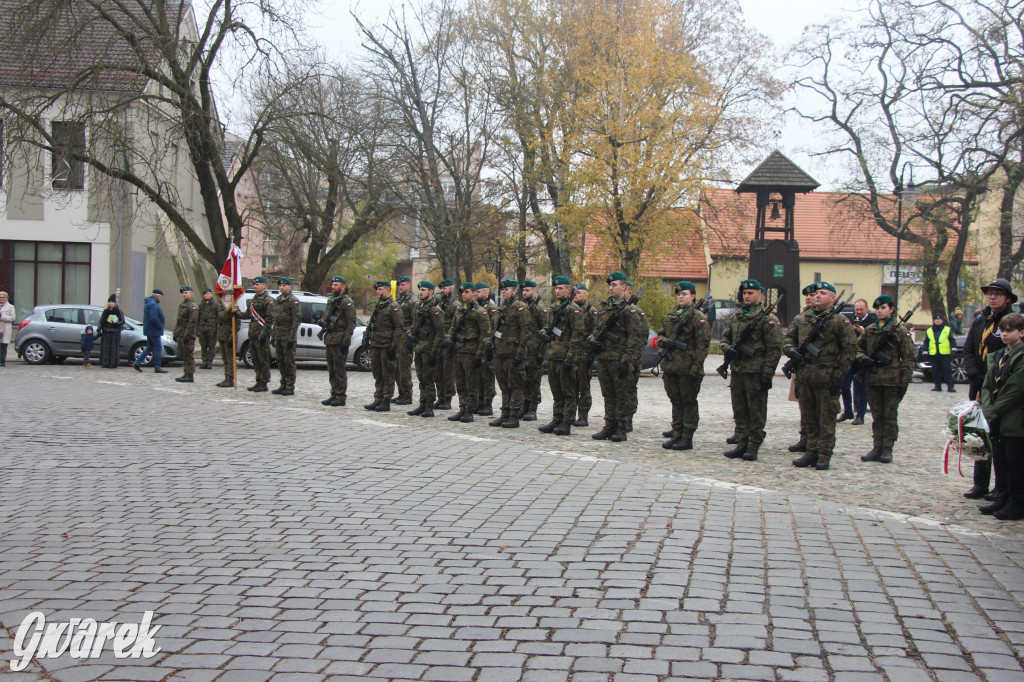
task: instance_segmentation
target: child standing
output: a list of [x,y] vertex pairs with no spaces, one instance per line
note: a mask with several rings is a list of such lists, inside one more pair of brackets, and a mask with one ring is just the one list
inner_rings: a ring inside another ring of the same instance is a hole
[[980,401],[990,428],[993,448],[992,460],[999,494],[995,502],[979,509],[984,514],[992,514],[1000,520],[1024,520],[1024,344],[1021,339],[1024,332],[1024,316],[1016,312],[1005,315],[998,324],[1004,347],[988,357],[987,369],[980,396]]
[[81,335],[80,344],[84,362],[84,368],[91,368],[90,357],[93,347],[95,339],[93,326],[89,325],[85,329]]

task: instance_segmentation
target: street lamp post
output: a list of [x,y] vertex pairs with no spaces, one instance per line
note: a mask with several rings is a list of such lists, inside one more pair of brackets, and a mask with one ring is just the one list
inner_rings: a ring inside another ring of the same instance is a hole
[[910,180],[908,185],[904,187],[903,180],[904,174],[910,162],[905,162],[901,170],[899,181],[894,189],[897,199],[897,246],[894,282],[894,300],[895,308],[899,309],[900,276],[901,272],[901,254],[902,234],[905,226],[902,217],[902,211],[904,202],[915,204],[920,193],[919,189],[913,183],[913,166],[910,166]]

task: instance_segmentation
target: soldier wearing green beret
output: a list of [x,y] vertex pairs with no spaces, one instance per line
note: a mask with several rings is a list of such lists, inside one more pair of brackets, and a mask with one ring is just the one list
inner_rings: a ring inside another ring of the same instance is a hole
[[274,300],[267,292],[267,277],[258,276],[253,279],[253,287],[255,294],[248,302],[245,312],[236,312],[238,318],[251,320],[248,330],[248,345],[255,371],[255,384],[246,390],[256,392],[265,392],[270,379],[270,350],[269,346],[272,336],[274,320]]
[[[805,298],[805,304],[802,310],[798,315],[808,315],[813,311],[815,298],[815,285],[811,284],[803,288],[801,293]],[[788,447],[789,452],[807,452],[806,435],[806,430],[801,423],[798,442]],[[798,401],[798,383],[795,379],[791,381],[790,401]],[[787,333],[795,321],[795,317],[787,329]]]
[[577,408],[576,401],[578,392],[576,374],[586,355],[587,328],[582,311],[573,301],[566,301],[572,289],[568,276],[555,276],[552,281],[556,299],[554,305],[560,309],[560,316],[555,327],[550,330],[548,362],[548,378],[552,399],[552,417],[549,423],[539,428],[540,432],[558,435],[570,435]]
[[178,344],[184,363],[184,374],[174,379],[179,382],[194,382],[193,378],[195,366],[194,359],[194,349],[198,331],[199,309],[193,298],[193,287],[185,285],[181,287],[180,291],[183,300],[179,306],[173,337]]
[[391,296],[391,285],[389,280],[377,280],[374,285],[375,296],[379,297],[372,313],[370,325],[374,328],[370,339],[372,372],[375,380],[374,399],[372,403],[364,405],[364,409],[379,412],[390,411],[391,399],[394,395],[396,378],[396,365],[399,347],[406,340],[406,331],[404,325],[404,317],[398,304]]
[[448,417],[448,421],[472,422],[479,403],[479,370],[484,363],[485,344],[490,332],[490,321],[486,310],[478,305],[473,283],[466,282],[459,286],[463,304],[457,311],[444,340],[444,347],[454,358],[455,380],[459,401],[459,412]]
[[198,330],[197,334],[201,351],[201,369],[212,369],[212,365],[217,349],[217,339],[218,319],[223,307],[219,301],[215,300],[211,289],[205,288],[202,294],[202,299],[199,305]]
[[417,379],[419,383],[419,406],[406,413],[412,416],[421,416],[427,418],[434,416],[433,406],[436,400],[437,372],[441,365],[441,343],[447,329],[443,311],[434,296],[435,288],[433,282],[421,281],[418,285],[418,303],[411,327],[407,335],[406,349],[413,348]]
[[812,342],[819,352],[813,356],[803,357],[797,349],[807,338],[820,316],[825,315],[836,302],[835,287],[827,282],[815,282],[815,307],[810,313],[798,315],[786,333],[784,351],[799,367],[796,377],[802,425],[807,433],[807,453],[793,460],[793,465],[801,468],[813,466],[820,471],[829,469],[835,443],[836,416],[841,412],[840,397],[842,379],[851,366],[856,354],[856,338],[848,319],[841,315],[834,315]]
[[322,324],[331,393],[330,397],[320,402],[324,405],[333,406],[345,406],[347,399],[347,357],[352,337],[357,321],[354,303],[347,293],[347,281],[342,276],[333,276],[331,280],[331,293],[328,297]]
[[[590,363],[585,352],[576,371],[577,387],[577,414],[572,426],[583,427],[589,426],[588,416],[592,405],[591,380],[592,380]],[[598,309],[589,301],[589,290],[585,283],[578,283],[574,301],[580,309],[584,319],[586,336],[590,336],[594,329],[598,313]]]
[[[631,362],[633,380],[629,387],[629,393],[630,413],[626,429],[627,433],[633,432],[633,417],[638,409],[638,383],[640,378],[642,354],[647,342],[650,330],[650,323],[643,309],[637,304],[629,304],[636,312],[640,323],[635,331],[636,337],[635,348]],[[634,291],[633,283],[627,279],[627,287],[626,294],[627,300],[633,297]]]
[[[541,384],[543,373],[544,358],[540,346],[540,338],[536,335],[532,335],[527,345],[527,356],[524,362],[524,405],[519,418],[525,421],[533,421],[537,419],[537,409],[542,401]],[[522,297],[533,320],[534,327],[538,330],[546,328],[548,322],[544,307],[541,303],[536,282],[532,280],[523,280],[521,289]]]
[[[494,366],[490,363],[485,363],[480,369],[480,404],[475,414],[482,416],[493,416],[493,401],[496,395]],[[487,311],[492,330],[500,311],[490,297],[490,288],[487,282],[477,282],[474,287],[478,304]]]
[[916,350],[909,331],[898,319],[893,298],[887,294],[875,299],[873,306],[878,320],[867,327],[857,340],[857,364],[871,376],[867,386],[867,398],[872,417],[873,446],[870,452],[861,457],[862,461],[888,463],[892,462],[893,448],[898,436],[898,408],[912,379],[916,360]]
[[224,363],[224,379],[215,386],[223,388],[233,388],[236,384],[236,372],[235,343],[240,326],[240,322],[234,308],[225,306],[218,300],[218,317],[217,340]]
[[487,424],[492,427],[519,428],[519,415],[523,406],[525,378],[524,366],[527,361],[529,344],[537,332],[525,302],[517,300],[515,296],[520,284],[515,280],[502,280],[501,285],[502,308],[495,324],[501,323],[496,330],[492,327],[494,372],[501,391],[501,401],[500,414]]
[[661,349],[661,368],[664,387],[672,406],[672,427],[669,439],[661,445],[666,449],[681,450],[692,450],[693,436],[699,424],[698,396],[704,376],[704,363],[710,345],[711,329],[707,317],[697,306],[695,285],[689,281],[679,281],[676,286],[677,306],[665,316],[657,336],[657,344]]
[[[446,410],[451,409],[451,401],[455,394],[454,369],[454,360],[448,353],[441,353],[441,361],[435,374],[436,380],[435,384],[437,399],[432,408]],[[459,304],[454,293],[454,281],[450,279],[444,279],[438,285],[439,289],[438,302],[444,317],[445,330],[450,327]]]
[[767,418],[768,393],[782,352],[783,336],[780,322],[773,314],[762,317],[742,346],[737,345],[746,328],[755,322],[765,307],[764,296],[765,290],[757,280],[750,279],[741,281],[739,288],[743,303],[729,320],[722,338],[723,352],[732,357],[730,391],[735,423],[736,446],[723,454],[730,459],[742,458],[747,461],[756,461],[760,447],[766,435],[764,429]]
[[[397,390],[398,396],[392,399],[392,403],[398,405],[412,405],[413,386],[412,375],[413,351],[408,350],[407,345],[404,341],[399,345],[396,366]],[[412,292],[411,278],[407,276],[401,276],[396,281],[397,295],[396,300],[402,313],[404,330],[411,330],[418,305],[418,296]]]
[[275,317],[273,330],[277,361],[280,377],[280,386],[272,391],[275,395],[293,396],[296,377],[296,352],[297,334],[301,321],[301,303],[292,293],[292,284],[290,278],[282,278],[278,281],[280,294],[275,301],[274,311]]

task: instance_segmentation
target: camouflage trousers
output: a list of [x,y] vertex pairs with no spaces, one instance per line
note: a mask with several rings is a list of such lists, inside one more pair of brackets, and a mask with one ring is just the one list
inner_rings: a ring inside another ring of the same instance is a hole
[[374,403],[380,403],[393,397],[395,390],[395,363],[387,358],[388,348],[382,348],[372,347],[371,352],[371,369],[375,384],[374,397]]
[[178,339],[178,347],[184,363],[184,375],[193,375],[195,367],[194,353],[196,338],[191,336],[188,336]]
[[331,399],[347,399],[347,364],[348,346],[341,344],[328,344],[326,348],[326,356],[329,380],[331,388]]
[[898,439],[899,428],[898,423],[898,412],[900,401],[900,388],[896,386],[877,386],[869,384],[867,390],[867,400],[872,414],[872,430],[874,443],[887,447],[892,447]]
[[524,360],[523,366],[524,370],[524,403],[531,406],[535,410],[537,406],[541,403],[541,382],[543,374],[543,363],[538,364],[535,358],[536,352],[529,352]]
[[575,366],[565,367],[561,359],[549,359],[548,376],[549,387],[552,395],[552,421],[564,421],[571,422],[575,420],[577,405],[577,388],[576,373],[577,369]]
[[799,382],[798,391],[801,420],[801,427],[805,431],[807,440],[807,451],[816,453],[820,456],[832,456],[835,444],[836,419],[841,410],[840,397],[838,389],[834,395],[826,384],[811,384],[798,373],[796,378]]
[[475,412],[479,406],[480,377],[479,368],[474,368],[475,356],[470,353],[456,353],[454,360],[454,376],[460,411],[471,414]]
[[454,359],[448,353],[442,353],[435,375],[435,379],[436,393],[440,400],[450,401],[456,393],[454,377],[455,373],[454,366]]
[[404,343],[400,345],[397,356],[397,388],[399,397],[411,399],[413,392],[412,371],[413,357],[413,353],[407,350]]
[[490,404],[495,397],[497,392],[495,387],[496,379],[493,362],[483,365],[480,369],[480,391],[482,403]]
[[275,341],[276,355],[280,378],[280,388],[294,389],[296,377],[296,341]]
[[524,389],[525,377],[523,365],[515,366],[512,357],[494,358],[494,373],[501,392],[501,416],[516,415],[522,409],[524,401]]
[[576,369],[577,391],[577,410],[580,415],[584,415],[588,414],[592,406],[591,379],[591,369],[589,359],[581,360],[580,364]]
[[249,348],[255,372],[255,379],[257,383],[266,384],[270,382],[270,366],[271,362],[269,345],[255,338],[250,340]]
[[664,373],[663,377],[664,387],[672,407],[672,431],[674,437],[692,436],[699,426],[699,416],[698,397],[703,379],[703,374],[697,376],[675,373]]
[[735,424],[735,435],[738,442],[747,442],[751,444],[760,444],[764,441],[766,434],[764,430],[767,417],[768,390],[761,385],[761,373],[731,373],[730,392]]
[[224,360],[224,377],[226,381],[235,382],[234,369],[234,364],[232,352],[232,346],[231,341],[220,341],[219,343],[221,355]]
[[632,382],[629,388],[630,398],[630,420],[638,409],[638,384],[641,372],[640,367],[641,365],[639,357],[633,364],[632,378]]
[[615,360],[598,360],[597,371],[601,393],[604,401],[605,422],[621,422],[625,424],[632,416],[630,385],[636,383],[631,370],[623,379],[618,376],[619,361]]
[[211,366],[217,352],[216,331],[201,331],[197,334],[201,350],[201,363],[205,366]]
[[440,360],[435,356],[431,356],[424,352],[415,352],[415,365],[417,378],[419,386],[419,406],[430,409],[437,398],[436,388],[437,382],[437,371]]

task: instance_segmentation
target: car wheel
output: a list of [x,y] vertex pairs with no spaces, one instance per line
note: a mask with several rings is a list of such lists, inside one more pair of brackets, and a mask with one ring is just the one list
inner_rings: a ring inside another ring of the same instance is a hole
[[[142,343],[141,342],[133,346],[130,353],[130,358],[132,365],[136,362],[141,354],[143,353],[146,347],[146,343]],[[153,358],[152,354],[150,354],[142,365],[147,367],[152,366]]]
[[967,373],[964,358],[962,356],[952,358],[951,363],[951,371],[954,383],[966,384],[968,381]]
[[245,342],[242,347],[241,358],[242,356],[243,363],[247,369],[252,369],[254,365],[251,352],[251,347],[249,342]]
[[25,361],[30,364],[42,364],[48,362],[51,357],[51,352],[49,347],[45,342],[38,340],[33,340],[26,343],[22,349],[21,354]]
[[363,347],[358,350],[355,358],[356,364],[360,371],[372,371],[372,361],[370,347]]

